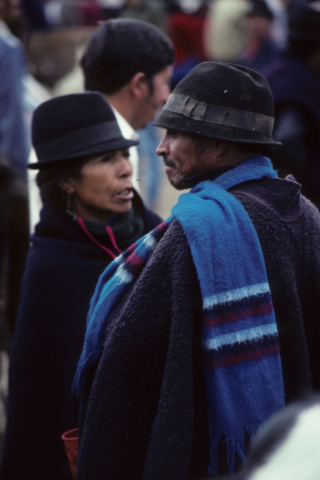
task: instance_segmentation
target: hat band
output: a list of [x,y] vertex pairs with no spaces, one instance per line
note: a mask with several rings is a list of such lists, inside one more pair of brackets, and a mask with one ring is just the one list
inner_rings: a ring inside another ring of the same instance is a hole
[[118,124],[116,120],[112,120],[110,121],[101,123],[84,128],[73,132],[66,135],[42,144],[35,146],[35,150],[38,158],[43,161],[49,158],[62,157],[77,153],[94,146],[103,143],[122,137],[122,135]]
[[238,128],[244,130],[251,131],[270,136],[273,130],[274,118],[269,116],[252,112],[229,107],[219,106],[199,102],[192,98],[184,95],[175,94],[171,94],[163,110],[182,115],[191,119],[209,124]]

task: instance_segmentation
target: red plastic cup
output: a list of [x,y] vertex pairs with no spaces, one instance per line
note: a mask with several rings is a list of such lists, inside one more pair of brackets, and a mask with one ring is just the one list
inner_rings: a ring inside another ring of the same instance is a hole
[[66,450],[67,455],[69,460],[70,468],[73,477],[75,480],[76,473],[78,454],[78,428],[75,428],[64,433],[61,438],[64,442]]

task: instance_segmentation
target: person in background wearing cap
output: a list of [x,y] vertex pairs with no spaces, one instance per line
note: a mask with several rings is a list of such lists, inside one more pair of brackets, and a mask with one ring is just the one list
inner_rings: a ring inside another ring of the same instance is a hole
[[247,36],[244,49],[240,57],[235,63],[246,66],[261,73],[280,56],[281,50],[272,34],[272,28],[274,16],[271,9],[265,0],[251,0],[251,5],[243,20]]
[[76,371],[74,386],[81,398],[81,407],[77,480],[97,480],[104,476],[115,479],[187,480],[234,471],[245,459],[246,445],[269,416],[306,392],[320,387],[320,244],[320,214],[314,205],[300,195],[300,186],[293,177],[279,180],[269,158],[261,155],[264,147],[279,144],[272,137],[274,109],[271,91],[265,78],[247,67],[209,62],[199,64],[175,87],[156,123],[167,131],[157,150],[173,186],[191,188],[190,192],[180,195],[171,217],[125,252],[118,262],[113,262],[101,276],[90,306],[85,343]]
[[124,250],[161,222],[158,216],[145,208],[142,201],[131,185],[132,170],[128,148],[138,143],[123,137],[111,108],[100,94],[96,92],[57,97],[43,103],[35,110],[32,126],[32,140],[38,159],[37,163],[29,164],[29,168],[39,169],[37,180],[43,203],[40,221],[32,238],[22,288],[20,306],[10,356],[9,391],[7,423],[0,475],[2,480],[15,480],[26,478],[53,480],[70,479],[70,471],[61,435],[77,423],[77,402],[71,398],[71,384],[84,339],[86,316],[95,285],[104,268]]
[[320,1],[315,1],[308,4],[302,4],[295,7],[289,17],[288,48],[281,57],[264,72],[268,80],[273,94],[275,106],[275,120],[274,137],[282,143],[283,147],[277,151],[269,152],[281,178],[290,173],[302,184],[302,192],[320,208]]
[[[113,109],[122,132],[126,138],[138,138],[136,130],[145,129],[165,103],[170,93],[169,87],[171,78],[174,55],[172,44],[166,35],[156,27],[145,22],[136,20],[117,19],[109,21],[99,27],[90,40],[81,62],[85,80],[85,89],[91,91],[97,91],[104,95]],[[139,156],[136,147],[130,149],[131,162],[133,166],[133,186],[139,190]]]

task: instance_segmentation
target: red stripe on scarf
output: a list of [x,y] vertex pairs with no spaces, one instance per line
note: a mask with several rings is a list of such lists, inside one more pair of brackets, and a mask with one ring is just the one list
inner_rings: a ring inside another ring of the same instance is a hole
[[203,323],[204,328],[210,328],[216,325],[224,324],[224,323],[257,316],[262,315],[268,314],[273,312],[273,305],[271,301],[267,303],[234,311],[225,312],[220,314],[215,314],[212,316],[204,318],[204,325]]
[[135,252],[133,252],[128,258],[126,262],[126,263],[131,265],[134,266],[139,266],[144,263],[144,259],[138,254]]
[[236,354],[226,355],[220,358],[215,359],[211,359],[206,362],[206,367],[210,369],[214,369],[218,368],[234,366],[239,364],[242,362],[250,360],[260,359],[266,356],[274,354],[279,354],[280,350],[278,345],[270,345],[268,346],[260,347],[254,350],[242,351]]

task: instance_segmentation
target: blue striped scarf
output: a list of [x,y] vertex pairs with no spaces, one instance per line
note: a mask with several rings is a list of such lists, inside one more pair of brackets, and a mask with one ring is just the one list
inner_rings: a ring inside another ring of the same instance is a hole
[[276,176],[269,159],[262,157],[253,157],[212,181],[201,182],[188,193],[182,194],[172,212],[172,216],[132,246],[109,265],[100,278],[90,305],[84,348],[78,364],[74,385],[78,392],[82,390],[88,369],[98,360],[101,354],[106,325],[111,311],[119,299],[139,276],[153,251],[174,218],[180,222],[188,241],[198,276],[203,302],[203,332],[202,336],[203,358],[208,407],[208,413],[211,443],[210,456],[210,472],[216,472],[218,468],[218,442],[226,442],[229,469],[232,473],[236,454],[244,461],[244,441],[246,434],[251,438],[269,416],[284,405],[284,391],[277,329],[261,246],[252,222],[242,205],[227,190],[246,181]]

